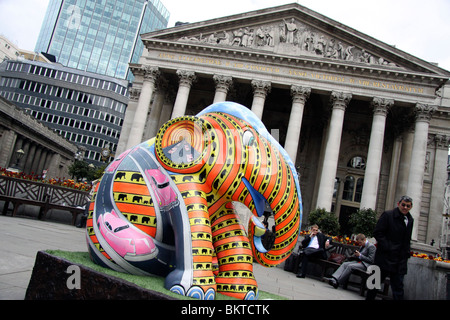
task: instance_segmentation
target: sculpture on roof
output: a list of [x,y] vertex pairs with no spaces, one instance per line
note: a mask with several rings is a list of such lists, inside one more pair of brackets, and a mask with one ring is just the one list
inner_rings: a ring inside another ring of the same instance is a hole
[[210,35],[205,37],[202,33],[198,36],[185,36],[177,40],[183,42],[207,43],[214,45],[251,48],[272,51],[275,53],[282,53],[293,54],[299,56],[317,56],[331,59],[369,64],[394,66],[396,65],[382,58],[369,53],[365,50],[344,42],[311,26],[292,18],[287,20],[283,19],[280,23],[276,23],[260,25],[242,26],[235,29],[214,32]]

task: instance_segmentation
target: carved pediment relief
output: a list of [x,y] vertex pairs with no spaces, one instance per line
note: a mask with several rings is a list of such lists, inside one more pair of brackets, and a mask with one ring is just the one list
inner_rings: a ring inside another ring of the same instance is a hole
[[225,47],[245,48],[266,51],[278,54],[293,56],[304,56],[319,57],[337,60],[356,62],[374,65],[386,65],[399,68],[396,64],[389,61],[382,57],[369,53],[365,49],[358,46],[337,38],[299,20],[295,18],[291,18],[265,24],[242,26],[226,30],[216,31],[208,33],[201,33],[191,36],[184,36],[178,39],[177,42],[194,43],[202,43],[210,45]]
[[310,60],[314,63],[321,60],[336,65],[345,64],[357,67],[361,70],[383,69],[388,75],[392,69],[394,76],[410,74],[414,80],[423,78],[426,73],[431,81],[435,81],[438,77],[441,82],[450,77],[450,72],[440,68],[434,64],[427,62],[371,37],[311,10],[296,3],[275,7],[183,25],[177,27],[159,30],[141,36],[148,49],[152,50],[152,41],[176,45],[210,46],[227,51],[245,51],[250,54],[265,56],[274,55],[282,58]]

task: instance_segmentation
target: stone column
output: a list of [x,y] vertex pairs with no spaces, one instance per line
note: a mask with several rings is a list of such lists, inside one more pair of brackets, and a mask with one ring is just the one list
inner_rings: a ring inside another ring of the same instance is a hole
[[179,70],[176,72],[180,79],[179,86],[171,118],[174,119],[174,118],[183,116],[185,113],[190,91],[192,85],[196,80],[197,78],[194,71],[190,71]]
[[32,163],[31,171],[38,175],[42,174],[42,172],[38,172],[38,166],[41,156],[42,151],[42,147],[40,146],[38,146],[36,152],[35,151],[35,156],[33,160],[33,165]]
[[213,79],[215,81],[216,89],[213,103],[221,102],[226,101],[227,95],[229,90],[233,83],[232,76],[215,75],[214,74]]
[[416,116],[413,147],[412,149],[410,170],[408,176],[407,195],[413,199],[413,208],[409,211],[415,220],[412,238],[414,240],[418,240],[419,219],[420,215],[422,194],[423,180],[425,168],[426,154],[428,138],[428,134],[429,124],[433,113],[436,109],[436,107],[418,103],[415,108]]
[[154,92],[156,81],[161,73],[157,67],[144,67],[144,79],[139,99],[134,118],[128,139],[127,145],[127,149],[128,149],[142,142],[145,125],[150,105],[150,102]]
[[47,178],[55,178],[59,176],[59,164],[61,161],[61,155],[57,153],[50,153],[48,158],[47,159],[46,163],[48,170],[47,174]]
[[166,93],[165,98],[163,104],[163,106],[158,124],[158,128],[161,128],[164,123],[170,120],[171,115],[173,110],[174,103],[176,96],[176,94],[174,90],[169,88]]
[[31,145],[28,154],[27,159],[25,163],[24,169],[23,171],[27,174],[31,174],[32,170],[31,167],[32,169],[33,160],[35,159],[36,149],[36,144],[32,141],[31,140]]
[[429,244],[433,239],[438,245],[443,220],[442,216],[444,209],[444,202],[443,200],[445,192],[445,187],[447,179],[447,163],[450,138],[449,136],[441,135],[436,135],[434,140],[435,142],[435,152],[431,193],[430,207],[429,212],[427,234],[426,243]]
[[25,174],[25,167],[26,161],[29,155],[29,151],[31,143],[31,141],[27,139],[25,140],[24,141],[24,145],[23,143],[22,150],[24,151],[24,155],[20,161],[19,162],[19,170],[22,170]]
[[147,123],[147,128],[145,138],[148,139],[155,137],[157,132],[159,129],[158,125],[162,110],[165,98],[167,88],[168,84],[167,80],[161,78],[159,82],[158,80],[157,88],[155,96],[150,113]]
[[371,105],[374,113],[368,152],[367,159],[367,163],[365,171],[364,182],[361,201],[360,208],[370,208],[374,210],[376,209],[376,203],[378,190],[378,186],[381,166],[385,129],[387,113],[394,103],[394,101],[389,99],[374,98]]
[[253,80],[252,80],[251,84],[253,88],[254,94],[252,105],[251,109],[259,119],[263,119],[262,118],[264,107],[265,100],[268,93],[270,92],[271,88],[271,83],[267,81]]
[[47,177],[50,177],[50,172],[53,158],[55,153],[53,151],[49,150],[47,150],[47,152],[44,164],[44,169],[48,170],[47,171]]
[[2,167],[7,168],[9,164],[10,166],[13,164],[12,161],[14,159],[14,155],[16,150],[14,149],[15,143],[16,145],[17,134],[14,130],[8,129],[5,128],[0,138],[0,144],[1,148],[0,157],[0,167]]
[[396,137],[393,144],[393,148],[391,160],[390,165],[389,180],[387,189],[385,205],[384,210],[389,210],[395,207],[396,201],[395,197],[396,193],[397,180],[400,162],[400,158],[402,145],[402,141],[401,137]]
[[410,168],[410,161],[412,152],[412,148],[414,139],[414,135],[413,128],[409,128],[403,132],[402,137],[402,143],[401,152],[398,171],[397,180],[396,192],[395,197],[395,206],[402,195],[406,195],[407,189],[409,172]]
[[326,145],[319,187],[316,208],[324,208],[330,212],[332,203],[335,179],[337,170],[340,147],[343,124],[345,112],[346,108],[352,97],[351,93],[332,92],[331,97],[332,109],[332,113],[329,125],[326,141]]
[[291,93],[293,100],[286,137],[285,148],[290,157],[294,164],[296,160],[298,145],[299,144],[302,121],[303,114],[306,101],[310,96],[311,88],[305,87],[295,86],[291,86]]
[[139,98],[140,96],[141,90],[136,88],[131,88],[129,91],[129,100],[124,117],[119,140],[116,151],[116,156],[118,156],[122,153],[127,150],[128,141],[130,134],[131,127],[133,126],[133,122],[137,107]]
[[47,149],[42,149],[41,156],[39,160],[39,165],[38,163],[37,171],[41,173],[42,175],[42,172],[44,169],[48,169],[49,168],[45,167],[45,163],[46,163],[49,152],[49,150]]

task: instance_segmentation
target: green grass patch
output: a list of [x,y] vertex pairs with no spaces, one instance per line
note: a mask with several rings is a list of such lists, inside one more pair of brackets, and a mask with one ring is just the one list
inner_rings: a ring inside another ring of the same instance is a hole
[[[164,288],[164,278],[157,276],[141,276],[124,273],[101,267],[93,262],[90,258],[88,252],[76,252],[56,250],[46,250],[46,252],[50,254],[84,266],[91,269],[129,282],[146,289],[159,292],[171,297],[183,300],[198,300],[176,294]],[[287,300],[286,298],[259,290],[259,299],[262,300],[268,299],[269,300]],[[237,299],[218,293],[216,293],[216,300],[237,300]]]

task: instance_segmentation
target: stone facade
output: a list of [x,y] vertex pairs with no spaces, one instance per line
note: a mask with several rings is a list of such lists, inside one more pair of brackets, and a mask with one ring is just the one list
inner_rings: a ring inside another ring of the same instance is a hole
[[449,72],[339,23],[297,4],[290,4],[171,28],[142,35],[146,47],[139,63],[131,66],[135,78],[118,147],[118,153],[155,135],[161,124],[171,118],[186,114],[194,115],[214,102],[229,100],[245,105],[261,118],[269,130],[276,134],[298,167],[302,191],[304,215],[303,224],[307,224],[308,212],[320,206],[336,213],[345,232],[348,219],[358,208],[373,208],[379,213],[396,205],[398,197],[407,193],[414,198],[413,216],[416,220],[413,238],[426,244],[439,238],[442,216],[447,156],[450,134],[450,95]]
[[[0,96],[0,167],[7,169],[10,168],[29,174],[33,173],[40,176],[46,169],[46,179],[69,177],[68,167],[73,164],[75,154],[78,150],[77,146],[71,143],[23,111],[18,107],[4,98]],[[16,153],[19,149],[23,150],[24,154],[22,158],[18,159]]]

